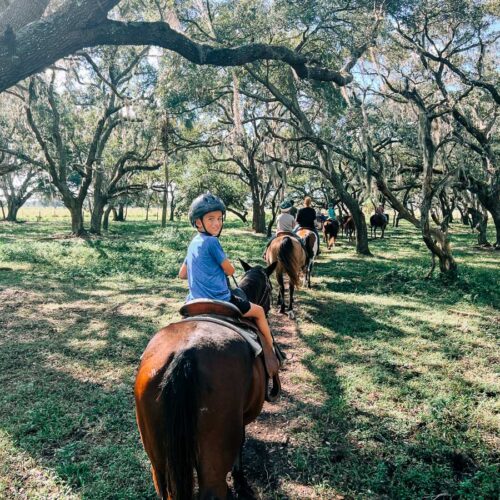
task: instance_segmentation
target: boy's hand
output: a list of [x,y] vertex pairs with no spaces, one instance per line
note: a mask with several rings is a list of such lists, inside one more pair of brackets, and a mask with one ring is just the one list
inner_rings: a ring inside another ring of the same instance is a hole
[[184,263],[183,263],[179,271],[178,276],[181,279],[187,279],[188,276],[187,271],[187,265]]
[[235,272],[235,268],[229,260],[230,259],[226,259],[222,262],[221,266],[224,272],[227,276],[232,276]]

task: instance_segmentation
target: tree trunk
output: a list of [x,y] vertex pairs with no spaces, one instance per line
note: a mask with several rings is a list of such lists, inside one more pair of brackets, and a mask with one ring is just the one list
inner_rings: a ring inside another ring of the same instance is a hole
[[487,227],[488,217],[487,213],[483,214],[476,228],[479,232],[478,237],[478,245],[481,246],[491,246],[487,239]]
[[429,277],[434,270],[436,256],[439,260],[439,264],[441,273],[446,276],[451,278],[455,278],[457,274],[457,265],[451,253],[451,250],[446,229],[431,228],[429,222],[429,217],[431,210],[432,201],[434,194],[432,183],[432,178],[436,149],[432,137],[432,120],[423,106],[420,106],[419,115],[419,140],[421,145],[423,160],[423,172],[421,214],[421,228],[423,240],[432,254],[432,265]]
[[114,207],[110,205],[108,205],[104,212],[103,219],[103,225],[102,223],[103,230],[107,231],[109,227],[109,215],[114,209]]
[[5,212],[4,207],[4,205],[1,199],[0,201],[0,208],[1,206],[3,220],[6,220]]
[[439,226],[440,225],[440,221],[438,216],[436,212],[435,211],[431,209],[431,217],[434,223]]
[[500,249],[500,209],[498,209],[494,212],[489,211],[492,215],[494,221],[496,232],[496,241],[494,245],[496,248]]
[[260,204],[259,200],[253,199],[252,202],[253,211],[252,218],[252,226],[253,230],[257,233],[266,233],[265,212],[264,207]]
[[146,199],[146,210],[145,221],[148,221],[149,219],[149,211],[151,203],[152,197],[154,195],[150,194],[152,195],[148,195]]
[[82,205],[76,202],[69,208],[71,215],[72,234],[75,236],[81,236],[85,234],[84,224],[83,209]]
[[169,177],[168,162],[165,157],[164,164],[164,184],[162,204],[162,212],[161,227],[164,228],[166,227],[167,216],[168,204],[168,193]]
[[172,222],[174,221],[174,214],[176,205],[175,200],[173,189],[171,187],[170,194],[170,210],[169,221]]
[[485,190],[478,190],[477,195],[479,200],[484,208],[488,210],[492,216],[495,225],[496,233],[496,241],[494,245],[495,247],[500,248],[500,198],[499,194],[500,188],[496,185],[492,192],[488,192]]
[[118,212],[115,219],[113,220],[120,222],[121,222],[125,221],[124,212],[124,204],[122,203],[120,203],[118,207]]
[[93,208],[91,215],[90,232],[94,234],[101,234],[102,221],[104,212],[104,208],[106,204],[107,200],[105,198],[99,197],[97,200],[95,197]]
[[94,188],[93,205],[91,205],[90,200],[88,201],[89,205],[89,209],[91,209],[91,215],[90,232],[94,234],[101,234],[101,230],[102,220],[104,208],[107,202],[107,198],[103,195],[102,190],[103,180],[103,173],[101,169],[98,169],[94,176]]
[[356,253],[363,255],[371,256],[372,255],[369,249],[367,228],[365,218],[358,201],[347,192],[340,177],[335,170],[331,160],[330,151],[320,148],[319,155],[320,162],[324,165],[326,170],[330,173],[328,178],[338,194],[340,198],[352,215],[356,228]]
[[408,209],[405,202],[407,199],[406,194],[402,203],[389,188],[383,176],[384,175],[379,172],[373,169],[372,174],[375,178],[377,187],[379,190],[389,202],[395,211],[396,210],[398,212],[398,216],[396,226],[398,226],[400,219],[405,219],[412,223],[415,227],[420,228],[420,222],[414,215],[413,210]]
[[17,222],[17,213],[21,206],[17,197],[11,196],[7,201],[7,208],[8,208],[6,220],[12,222]]

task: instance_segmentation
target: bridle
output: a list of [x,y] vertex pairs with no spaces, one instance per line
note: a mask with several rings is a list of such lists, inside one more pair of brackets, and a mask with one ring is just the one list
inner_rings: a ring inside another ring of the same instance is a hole
[[[270,279],[265,272],[266,271],[261,270],[264,274],[265,278],[265,285],[266,287],[264,292],[261,298],[257,304],[263,307],[267,302],[269,299],[269,309],[271,308],[272,304],[272,284]],[[266,315],[267,313],[269,311],[266,311]]]

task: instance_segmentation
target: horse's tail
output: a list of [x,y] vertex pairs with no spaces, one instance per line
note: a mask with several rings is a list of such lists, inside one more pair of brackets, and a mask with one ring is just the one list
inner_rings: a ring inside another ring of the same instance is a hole
[[161,386],[161,397],[166,409],[165,435],[166,465],[165,470],[166,490],[166,497],[170,496],[178,500],[192,500],[194,483],[193,472],[197,457],[197,416],[199,412],[199,402],[198,389],[199,385],[197,364],[193,349],[188,349],[178,353],[170,364],[165,373]]
[[300,265],[295,255],[295,251],[293,242],[291,237],[284,237],[280,245],[278,253],[278,261],[281,263],[289,277],[292,284],[297,288],[300,284],[299,274],[300,270]]

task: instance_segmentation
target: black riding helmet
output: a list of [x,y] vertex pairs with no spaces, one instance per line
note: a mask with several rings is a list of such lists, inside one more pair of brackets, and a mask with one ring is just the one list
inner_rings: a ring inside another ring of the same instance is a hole
[[208,192],[197,197],[191,204],[189,211],[189,219],[192,225],[192,226],[196,228],[196,223],[194,222],[198,219],[201,219],[203,224],[203,216],[208,213],[214,211],[222,211],[224,217],[226,213],[226,209],[225,205],[222,200],[218,197]]

